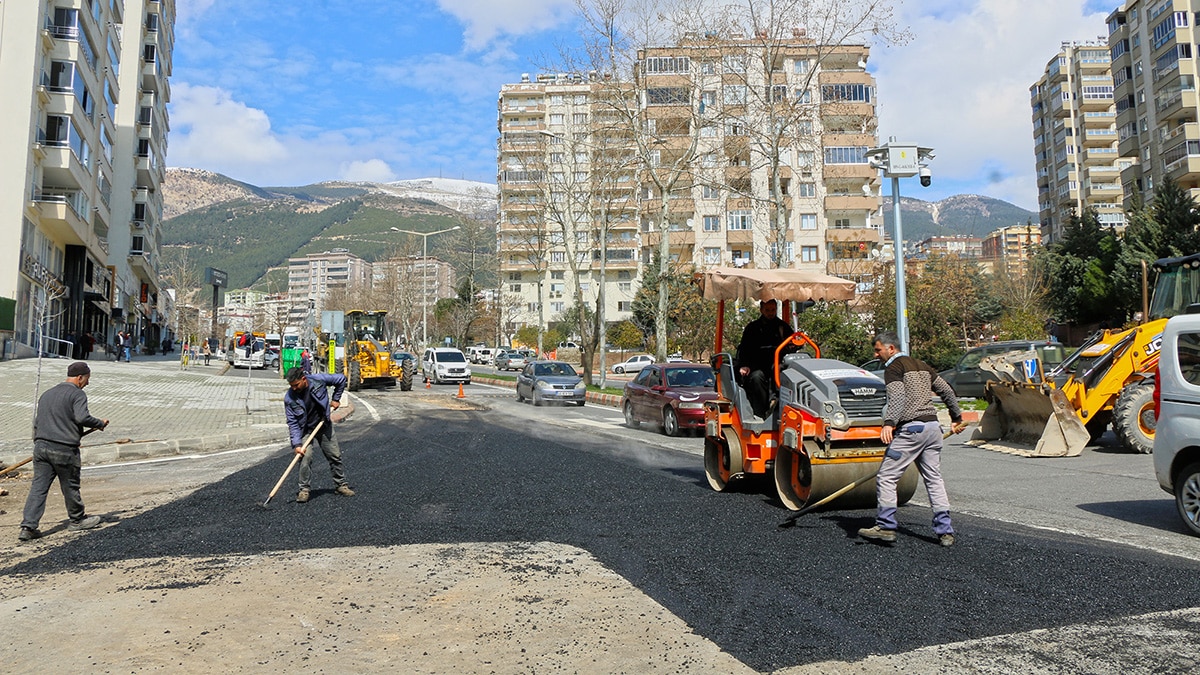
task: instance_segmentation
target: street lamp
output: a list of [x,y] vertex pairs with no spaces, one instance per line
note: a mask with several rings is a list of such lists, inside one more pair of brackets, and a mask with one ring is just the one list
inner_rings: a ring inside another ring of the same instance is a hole
[[869,150],[865,153],[871,167],[884,170],[884,176],[892,179],[893,214],[894,226],[893,244],[896,274],[896,311],[897,335],[900,341],[900,350],[906,354],[909,350],[909,338],[907,311],[899,182],[899,178],[920,175],[920,184],[927,188],[931,182],[931,173],[925,163],[935,156],[932,149],[909,143],[899,143],[891,136],[888,143],[881,147]]
[[393,231],[422,237],[423,243],[423,257],[422,289],[423,293],[422,302],[422,347],[428,346],[427,335],[427,317],[428,291],[427,287],[428,267],[427,241],[429,236],[454,231],[462,228],[459,226],[433,232],[424,233],[401,229],[393,226],[389,229]]

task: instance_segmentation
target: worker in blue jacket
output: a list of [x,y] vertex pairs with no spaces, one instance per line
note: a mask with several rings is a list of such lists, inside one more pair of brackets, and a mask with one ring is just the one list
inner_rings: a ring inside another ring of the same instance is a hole
[[[310,498],[312,450],[303,448],[303,440],[324,420],[324,424],[312,442],[319,446],[329,464],[336,491],[340,495],[351,496],[355,494],[346,481],[340,449],[336,440],[330,413],[339,407],[341,397],[347,385],[346,376],[339,374],[305,373],[302,368],[296,367],[287,371],[286,378],[289,384],[289,391],[284,394],[285,413],[290,435],[290,440],[295,452],[303,455],[299,472],[299,491],[296,499],[297,503],[306,503]],[[333,387],[332,401],[328,393],[328,387]]]

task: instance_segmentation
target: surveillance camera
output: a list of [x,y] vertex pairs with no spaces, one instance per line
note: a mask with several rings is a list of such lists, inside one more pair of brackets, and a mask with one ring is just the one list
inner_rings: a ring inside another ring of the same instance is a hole
[[922,166],[919,170],[920,183],[922,187],[929,187],[931,184],[931,172],[928,167]]

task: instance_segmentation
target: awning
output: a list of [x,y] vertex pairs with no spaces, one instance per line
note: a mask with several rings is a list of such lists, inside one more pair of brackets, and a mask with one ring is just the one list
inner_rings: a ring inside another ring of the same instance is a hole
[[856,284],[852,281],[821,273],[790,269],[756,269],[717,267],[696,274],[694,282],[699,284],[705,299],[724,300],[746,300],[761,301],[773,299],[783,301],[846,301],[854,299]]

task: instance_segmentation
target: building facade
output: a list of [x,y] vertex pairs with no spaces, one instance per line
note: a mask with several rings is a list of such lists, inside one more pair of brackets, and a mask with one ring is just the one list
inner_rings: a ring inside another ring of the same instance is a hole
[[1195,0],[1129,0],[1108,16],[1108,45],[1112,59],[1120,155],[1138,158],[1136,162],[1124,167],[1120,175],[1123,202],[1127,208],[1139,201],[1150,203],[1154,187],[1166,180],[1173,181],[1200,199],[1200,127],[1197,123],[1198,103],[1196,88],[1198,37],[1196,27],[1200,3]]
[[683,269],[723,266],[784,267],[826,272],[867,284],[872,277],[871,255],[882,241],[878,172],[867,163],[866,151],[878,144],[874,78],[865,69],[870,50],[862,44],[832,47],[814,44],[799,31],[791,38],[771,43],[769,58],[762,58],[763,43],[740,36],[687,35],[679,44],[639,51],[633,82],[615,82],[602,75],[543,75],[501,88],[499,106],[500,268],[504,289],[522,310],[515,324],[550,323],[575,304],[576,278],[584,301],[593,308],[602,284],[608,320],[628,319],[645,265],[656,264],[665,237],[670,264]]
[[365,287],[370,285],[371,264],[341,248],[330,251],[288,259],[288,296],[290,322],[294,325],[302,325],[309,314],[319,317],[331,292]]
[[913,248],[916,256],[944,255],[956,255],[961,257],[977,259],[982,256],[982,240],[978,237],[959,235],[947,236],[940,235],[929,237],[916,243]]
[[1026,272],[1035,253],[1041,246],[1041,228],[1033,225],[1016,225],[998,229],[987,235],[982,241],[982,260],[990,264],[994,272],[1002,271],[1011,277],[1020,277]]
[[1087,208],[1095,210],[1101,223],[1118,228],[1125,226],[1121,181],[1122,171],[1138,163],[1136,153],[1127,153],[1128,146],[1118,142],[1117,106],[1114,100],[1114,64],[1106,40],[1062,43],[1061,50],[1047,65],[1044,74],[1030,89],[1039,203],[1039,220],[1043,238],[1048,242],[1056,241],[1072,214],[1083,214]]
[[[110,343],[117,329],[129,330],[145,345],[157,345],[167,322],[162,312],[170,302],[158,295],[156,256],[130,262],[136,185],[157,188],[153,181],[137,182],[140,146],[134,121],[139,117],[146,89],[161,95],[156,137],[148,139],[150,151],[157,153],[159,181],[166,140],[165,106],[174,20],[174,0],[28,0],[0,3],[0,118],[6,121],[0,133],[0,240],[8,244],[0,247],[0,330],[7,358],[44,352],[85,356],[69,343],[82,344],[86,333],[100,344]],[[157,224],[162,205],[147,198],[141,220]],[[144,264],[143,282],[135,282],[122,271],[132,264]],[[146,72],[146,46],[153,43],[156,69]]]

